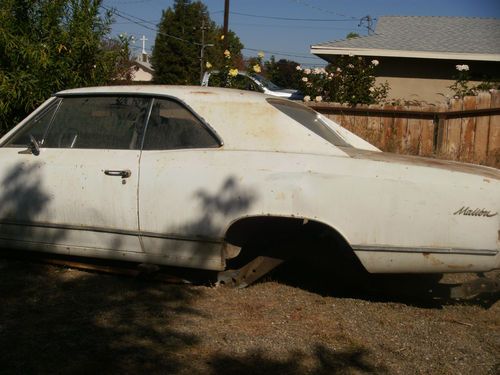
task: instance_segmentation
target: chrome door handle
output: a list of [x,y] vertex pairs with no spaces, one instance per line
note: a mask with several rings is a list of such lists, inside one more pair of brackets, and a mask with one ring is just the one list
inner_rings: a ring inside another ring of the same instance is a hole
[[129,170],[105,170],[104,173],[109,176],[115,176],[123,178],[127,178],[131,176],[131,171]]

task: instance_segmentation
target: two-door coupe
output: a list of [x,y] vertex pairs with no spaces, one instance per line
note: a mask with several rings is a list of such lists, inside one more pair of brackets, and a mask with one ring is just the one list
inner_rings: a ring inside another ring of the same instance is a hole
[[[485,271],[500,267],[500,171],[494,168],[385,153],[306,106],[286,100],[246,91],[200,87],[150,86],[118,86],[67,90],[57,93],[0,140],[0,248],[26,249],[88,257],[113,259],[221,271],[221,281],[246,284],[289,257],[311,257],[322,251],[330,252],[349,251],[371,273],[431,273]],[[226,271],[228,259],[247,259],[247,265],[235,271]]]

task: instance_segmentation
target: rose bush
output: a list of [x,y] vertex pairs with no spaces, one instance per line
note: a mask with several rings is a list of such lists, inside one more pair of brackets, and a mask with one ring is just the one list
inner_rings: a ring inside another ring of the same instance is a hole
[[470,84],[471,75],[469,66],[466,64],[459,64],[454,67],[457,71],[456,80],[449,88],[453,91],[453,98],[462,98],[466,96],[473,96],[477,95],[481,91],[487,91],[493,89],[500,89],[500,84],[497,80],[487,81],[483,81],[475,86]]
[[334,63],[330,64],[325,68],[305,69],[297,65],[297,70],[301,72],[300,79],[298,84],[300,91],[305,95],[304,100],[324,101],[355,104],[369,104],[379,102],[387,97],[389,89],[388,83],[380,84],[376,85],[375,81],[374,70],[379,64],[379,60],[366,61],[363,57],[349,56],[340,56]]

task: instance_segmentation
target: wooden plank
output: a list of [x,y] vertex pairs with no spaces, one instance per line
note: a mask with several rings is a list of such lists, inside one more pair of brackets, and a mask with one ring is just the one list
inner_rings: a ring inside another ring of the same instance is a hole
[[[490,123],[490,116],[478,116],[476,119],[476,127],[474,140],[473,163],[484,164],[486,163],[488,147],[488,138]],[[490,108],[491,104],[491,94],[488,92],[480,92],[476,98],[476,108],[481,109]]]
[[353,125],[351,121],[351,117],[348,112],[342,112],[341,117],[341,123],[343,127],[350,131],[353,131]]
[[[368,121],[367,128],[370,132],[370,138],[369,142],[376,146],[380,148],[381,141],[383,137],[381,122],[382,122],[381,117],[377,115],[372,115],[368,117]],[[382,107],[376,104],[372,104],[368,106],[370,111],[374,109],[379,109]]]
[[[476,121],[475,117],[463,117],[461,125],[461,133],[459,157],[459,161],[469,162],[473,162],[474,141]],[[476,109],[476,97],[474,96],[463,97],[463,109],[467,111],[467,110],[471,110]]]
[[[422,156],[432,156],[434,152],[435,144],[434,146],[435,138],[435,129],[436,125],[434,119],[421,118],[420,120],[421,134],[419,147],[418,154]],[[423,110],[431,112],[436,110],[436,106],[429,106],[421,108]]]
[[[403,117],[396,117],[394,121],[394,128],[395,132],[394,137],[395,145],[394,152],[399,153],[406,153],[406,143],[407,129],[408,119]],[[401,110],[404,108],[397,105],[396,109]]]
[[[406,145],[407,153],[413,155],[419,155],[421,137],[422,129],[421,118],[409,118],[407,124]],[[410,106],[410,110],[418,110],[422,107],[414,106]]]
[[[394,127],[394,116],[385,116],[381,118],[381,128],[382,136],[380,140],[379,148],[383,151],[394,152],[393,135],[394,131],[393,127]],[[387,104],[383,106],[383,109],[388,109],[393,107]]]
[[[365,140],[371,143],[372,133],[368,127],[368,116],[362,113],[358,114],[360,115],[355,116],[355,130],[358,135]],[[358,105],[359,108],[368,110],[368,105]]]
[[[455,119],[447,119],[445,122],[446,132],[446,136],[443,157],[447,159],[457,160],[460,150],[461,132],[462,120],[460,117]],[[463,101],[459,99],[452,99],[451,101],[450,110],[457,111],[462,110],[463,106]]]
[[[487,159],[487,165],[493,166],[500,169],[500,115],[490,116],[490,122],[489,137]],[[491,108],[500,108],[500,90],[494,90],[491,94]]]
[[444,117],[439,116],[439,114],[448,110],[448,105],[442,103],[437,106],[438,112],[438,125],[436,144],[434,145],[434,149],[436,156],[443,159],[446,152],[446,141],[448,136],[447,127],[446,121]]
[[332,120],[339,124],[340,125],[341,125],[342,117],[340,114],[335,114],[331,115]]

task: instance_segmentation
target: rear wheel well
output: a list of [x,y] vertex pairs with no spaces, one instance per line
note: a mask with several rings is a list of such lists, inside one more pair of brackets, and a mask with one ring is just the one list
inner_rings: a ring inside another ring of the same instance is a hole
[[318,221],[301,218],[297,218],[270,216],[255,216],[241,219],[231,224],[226,233],[226,242],[243,248],[237,258],[250,259],[254,256],[262,255],[276,257],[287,260],[294,259],[316,260],[341,256],[359,262],[352,249],[343,236],[337,231],[331,227]]

